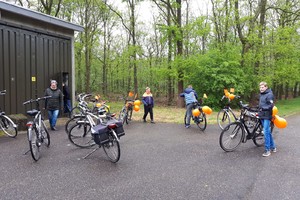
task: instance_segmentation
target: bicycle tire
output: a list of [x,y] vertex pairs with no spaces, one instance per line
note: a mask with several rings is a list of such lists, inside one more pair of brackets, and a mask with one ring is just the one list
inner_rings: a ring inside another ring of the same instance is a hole
[[83,148],[89,148],[95,145],[91,132],[91,125],[88,123],[78,123],[71,127],[68,133],[68,138],[72,144],[73,143],[76,146]]
[[202,132],[203,131],[206,129],[207,125],[207,121],[205,113],[202,112],[204,111],[200,111],[200,115],[198,117],[194,117],[194,121]]
[[225,127],[224,128],[221,133],[219,138],[219,142],[220,146],[224,151],[229,152],[230,152],[236,149],[240,144],[244,138],[244,128],[242,123],[238,122],[234,122],[232,123],[231,123]]
[[224,130],[224,126],[225,128],[227,125],[231,123],[231,118],[229,112],[223,109],[219,111],[217,115],[217,122],[219,126],[222,129],[220,130]]
[[77,121],[82,120],[86,119],[85,118],[85,116],[83,115],[76,115],[74,116],[67,121],[65,125],[65,131],[67,135],[68,135],[70,128],[76,124],[77,124]]
[[45,121],[42,121],[41,130],[42,142],[46,145],[44,146],[49,147],[50,145],[50,135],[44,122]]
[[18,132],[17,127],[13,121],[7,116],[6,115],[2,115],[1,117],[0,115],[1,120],[0,118],[0,129],[8,136],[12,138],[15,138],[17,136]]
[[127,118],[130,122],[132,120],[133,106],[132,105],[128,107],[128,116],[127,114],[128,117]]
[[115,163],[119,161],[121,152],[120,151],[120,146],[118,141],[117,138],[115,138],[114,134],[110,133],[108,134],[109,140],[110,141],[102,145],[104,151],[106,155],[109,159],[111,162]]
[[124,106],[120,112],[119,116],[119,120],[122,121],[123,124],[125,124],[126,120],[126,107]]
[[38,139],[38,135],[36,134],[38,134],[36,129],[29,128],[27,131],[29,144],[31,154],[34,161],[38,161],[40,157],[40,145]]
[[[263,127],[261,123],[258,128],[258,130],[256,130],[255,135],[253,138],[253,140],[254,144],[258,147],[260,147],[264,146],[265,142],[264,132],[263,131]],[[272,122],[270,123],[271,133],[273,133],[274,125],[274,123]]]

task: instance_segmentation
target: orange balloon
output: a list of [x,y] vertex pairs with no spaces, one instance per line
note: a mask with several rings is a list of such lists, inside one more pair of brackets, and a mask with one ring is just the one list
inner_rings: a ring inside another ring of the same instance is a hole
[[134,105],[140,106],[141,105],[141,101],[139,100],[135,100],[134,103]]
[[208,111],[206,114],[210,115],[213,111],[212,110],[210,107]]
[[212,113],[212,109],[211,108],[207,106],[203,106],[202,109],[202,111],[206,114],[211,114]]
[[228,93],[228,89],[224,89],[224,94]]
[[273,116],[277,115],[278,111],[278,109],[275,105],[272,110],[272,116]]
[[139,111],[140,109],[141,108],[137,105],[135,105],[134,108],[135,111]]
[[287,121],[283,118],[282,118],[277,115],[275,115],[274,123],[276,127],[281,128],[286,128],[287,125]]
[[201,114],[200,113],[199,109],[194,109],[192,112],[193,116],[197,117]]
[[128,94],[129,97],[133,97],[134,95],[134,93],[130,91]]
[[227,97],[231,100],[232,100],[236,97],[235,96],[234,94],[229,94],[229,97]]

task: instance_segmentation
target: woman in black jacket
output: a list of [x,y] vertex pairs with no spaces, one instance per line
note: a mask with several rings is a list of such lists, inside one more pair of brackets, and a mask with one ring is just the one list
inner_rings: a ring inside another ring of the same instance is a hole
[[45,90],[45,96],[51,96],[51,98],[46,99],[46,104],[45,106],[48,111],[48,116],[51,129],[52,130],[57,130],[55,126],[56,126],[57,119],[59,114],[59,111],[62,110],[63,95],[61,91],[57,86],[57,81],[53,80],[51,80],[51,84],[50,87]]

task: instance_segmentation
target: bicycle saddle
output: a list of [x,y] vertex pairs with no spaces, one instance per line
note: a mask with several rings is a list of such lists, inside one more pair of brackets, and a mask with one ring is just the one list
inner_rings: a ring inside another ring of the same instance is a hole
[[27,114],[31,116],[35,116],[39,111],[35,109],[31,110],[30,110],[26,112]]

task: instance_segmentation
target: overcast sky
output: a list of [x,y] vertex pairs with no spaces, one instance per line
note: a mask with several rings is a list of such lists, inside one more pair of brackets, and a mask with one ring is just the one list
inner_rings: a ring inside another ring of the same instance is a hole
[[[156,12],[156,5],[152,2],[149,1],[151,0],[145,0],[139,3],[138,2],[137,10],[138,18],[141,19],[145,20],[149,19],[149,21],[152,21],[153,16],[152,18],[154,12]],[[210,0],[188,0],[189,4],[189,9],[191,13],[193,16],[206,15],[209,10]],[[117,6],[123,10],[125,10],[126,6],[126,3],[122,3],[122,0],[110,0],[110,3],[114,5],[115,6]],[[183,5],[183,13],[186,8],[186,1],[184,0],[182,1]]]

